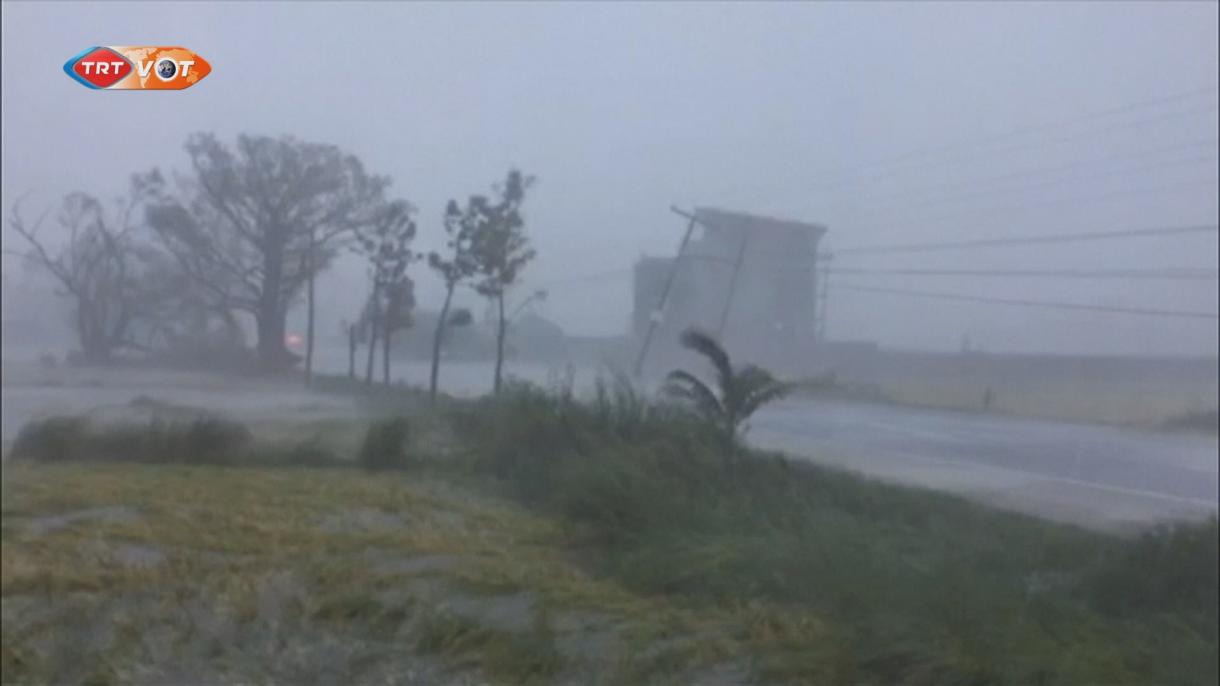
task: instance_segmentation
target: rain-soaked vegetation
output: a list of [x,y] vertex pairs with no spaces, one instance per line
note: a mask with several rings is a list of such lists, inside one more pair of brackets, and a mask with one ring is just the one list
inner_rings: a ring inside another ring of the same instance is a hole
[[0,465],[0,677],[3,686],[661,686],[1208,686],[1220,683],[1220,461],[1218,457],[1220,196],[1217,192],[1218,3],[37,3],[2,1]]
[[[91,426],[81,419],[57,418],[28,427],[16,441],[6,475],[4,522],[5,674],[34,680],[67,678],[86,668],[101,681],[152,680],[185,662],[220,680],[290,679],[317,667],[318,658],[241,637],[268,633],[318,650],[336,639],[347,642],[326,668],[343,681],[362,682],[419,655],[434,678],[461,683],[461,675],[480,673],[500,683],[557,680],[578,683],[592,673],[614,683],[698,679],[710,673],[775,683],[943,684],[1190,683],[1217,675],[1217,521],[1152,530],[1138,537],[1115,537],[993,510],[955,497],[884,483],[724,443],[717,427],[675,405],[649,399],[621,379],[601,384],[592,399],[518,383],[485,400],[451,401],[440,410],[370,423],[345,444],[314,449],[343,456],[320,469],[285,457],[303,448],[223,420],[157,420],[145,425]],[[88,610],[116,626],[90,642],[82,658],[66,662],[51,636],[68,616]]]

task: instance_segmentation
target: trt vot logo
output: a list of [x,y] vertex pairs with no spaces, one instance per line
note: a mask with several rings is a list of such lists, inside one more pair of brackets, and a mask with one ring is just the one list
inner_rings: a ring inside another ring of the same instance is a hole
[[64,63],[64,72],[79,83],[91,89],[120,90],[180,90],[190,87],[206,76],[211,70],[210,64],[198,54],[180,47],[126,46],[102,46],[89,48]]

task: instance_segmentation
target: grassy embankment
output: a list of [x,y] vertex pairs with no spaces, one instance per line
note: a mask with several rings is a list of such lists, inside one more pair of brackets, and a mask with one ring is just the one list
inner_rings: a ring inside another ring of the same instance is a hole
[[[361,683],[410,672],[422,683],[465,683],[477,674],[500,683],[669,683],[956,684],[1191,684],[1217,681],[1217,527],[1215,521],[1127,541],[992,510],[954,497],[879,483],[754,452],[732,462],[699,424],[616,388],[585,404],[563,394],[515,388],[499,399],[446,403],[411,416],[406,450],[399,455],[393,428],[383,424],[363,451],[356,445],[361,426],[331,424],[289,437],[285,426],[248,436],[224,423],[162,426],[154,431],[96,429],[68,422],[27,433],[15,449],[31,459],[6,466],[3,519],[3,666],[6,680],[164,681],[171,665],[220,680]],[[354,465],[359,454],[385,469],[373,471],[319,465]],[[385,394],[382,411],[416,399]]]

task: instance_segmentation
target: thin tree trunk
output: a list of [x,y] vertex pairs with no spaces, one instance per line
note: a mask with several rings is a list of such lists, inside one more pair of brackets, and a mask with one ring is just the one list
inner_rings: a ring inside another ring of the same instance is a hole
[[494,376],[494,393],[497,394],[501,391],[502,381],[503,351],[506,328],[506,324],[504,310],[504,295],[501,291],[497,296],[498,318],[497,340],[496,353],[496,360]]
[[350,324],[348,328],[348,340],[349,366],[348,375],[349,379],[356,379],[356,373],[357,329],[357,324]]
[[313,360],[315,340],[315,254],[316,247],[313,234],[311,231],[309,249],[308,253],[307,314],[306,348],[304,364],[304,381],[307,388],[311,386],[313,373]]
[[451,305],[451,300],[454,290],[454,285],[447,284],[446,295],[434,336],[431,365],[429,391],[430,401],[435,401],[438,384],[439,358],[444,330],[447,324],[448,313]]
[[376,346],[378,338],[379,330],[380,311],[379,302],[380,295],[378,287],[374,286],[370,316],[370,330],[366,368],[366,386],[371,387],[373,381],[374,363]]
[[392,333],[392,329],[387,322],[382,335],[383,347],[383,383],[388,386],[390,383],[390,353]]

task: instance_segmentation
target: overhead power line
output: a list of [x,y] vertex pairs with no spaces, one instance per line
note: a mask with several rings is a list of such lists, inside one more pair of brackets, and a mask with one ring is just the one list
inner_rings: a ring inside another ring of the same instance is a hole
[[541,287],[548,288],[564,285],[599,281],[632,273],[633,267],[627,267],[604,271],[579,275],[575,275],[552,280],[543,283]]
[[1032,169],[1024,169],[979,179],[975,178],[964,184],[957,180],[918,187],[912,187],[896,192],[863,196],[861,202],[872,203],[876,201],[891,202],[910,197],[927,197],[930,192],[975,190],[992,183],[1016,179],[1044,177],[1062,172],[1068,172],[1097,164],[1114,163],[1152,159],[1161,154],[1178,151],[1205,152],[1215,156],[1219,140],[1215,138],[1207,138],[1127,152],[1121,152]]
[[970,240],[871,246],[838,249],[834,251],[836,255],[855,254],[874,254],[929,251],[937,250],[1072,242],[1146,236],[1159,236],[1198,233],[1216,233],[1220,228],[1216,225],[1193,225],[1187,226],[1147,228],[1065,234],[1054,234]]
[[1212,269],[1174,268],[1144,269],[1102,269],[1098,270],[1078,269],[931,269],[909,268],[881,269],[859,268],[831,268],[825,271],[832,275],[884,275],[939,276],[1004,277],[1080,278],[1087,279],[1155,279],[1178,280],[1214,280],[1220,278],[1220,271]]
[[[1084,114],[1045,123],[1020,126],[1005,132],[959,142],[927,147],[857,165],[855,170],[862,170],[900,165],[913,160],[997,143],[1044,131],[1053,131],[1074,124],[1192,99],[1204,95],[1217,92],[1217,88],[1212,86],[1178,93],[1166,97],[1133,102],[1119,107]],[[1216,109],[1213,103],[1204,108],[1194,108],[1151,116],[1146,118],[1070,135],[1066,138],[1054,139],[1058,142],[1074,139],[1082,134],[1086,136],[1110,130],[1142,125],[1176,117]],[[813,186],[817,187],[843,181],[842,177],[828,173],[813,181]],[[1003,149],[1014,149],[1012,145]]]
[[[1193,188],[1206,188],[1214,192],[1220,180],[1213,176],[1182,181],[1156,186],[1117,189],[1093,195],[1057,197],[1047,200],[1025,201],[1003,205],[990,205],[959,208],[953,211],[928,216],[912,214],[905,220],[925,222],[947,222],[984,214],[992,221],[1001,216],[1008,216],[1059,207],[1076,207],[1114,200],[1127,200],[1140,196],[1153,196],[1186,192]],[[864,225],[869,228],[875,227],[875,223]]]
[[836,289],[924,298],[1039,308],[1103,312],[1136,315],[1178,318],[1209,319],[1213,320],[1220,319],[1220,315],[1211,312],[1097,305],[1090,304],[987,297],[958,294],[839,284]]
[[907,212],[914,208],[931,207],[990,197],[1026,193],[1042,188],[1056,188],[1068,183],[1132,175],[1143,172],[1208,163],[1213,170],[1217,160],[1217,151],[1153,162],[1133,167],[1097,170],[1091,173],[1079,174],[1066,178],[1036,178],[1014,185],[991,188],[975,188],[961,193],[926,197],[869,204],[861,209],[870,214],[880,213]]

